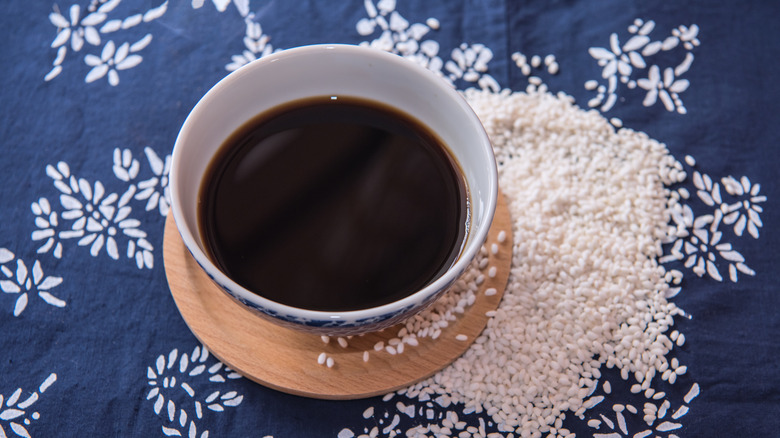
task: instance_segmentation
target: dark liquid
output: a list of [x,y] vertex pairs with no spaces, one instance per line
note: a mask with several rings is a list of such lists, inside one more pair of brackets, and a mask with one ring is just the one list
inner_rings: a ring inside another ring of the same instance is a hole
[[210,255],[224,273],[249,290],[279,303],[314,310],[353,310],[385,304],[411,294],[431,282],[455,262],[467,231],[467,189],[457,164],[436,136],[409,116],[371,101],[340,97],[336,101],[327,96],[298,101],[271,110],[246,123],[227,140],[209,166],[200,194],[200,229]]

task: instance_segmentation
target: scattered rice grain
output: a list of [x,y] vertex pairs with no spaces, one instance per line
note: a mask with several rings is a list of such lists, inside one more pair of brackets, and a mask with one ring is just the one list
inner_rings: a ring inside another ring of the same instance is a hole
[[687,406],[683,405],[674,412],[672,416],[672,419],[678,419],[683,416],[687,413],[689,409]]
[[350,429],[344,428],[337,434],[337,438],[352,438],[355,436],[354,434]]

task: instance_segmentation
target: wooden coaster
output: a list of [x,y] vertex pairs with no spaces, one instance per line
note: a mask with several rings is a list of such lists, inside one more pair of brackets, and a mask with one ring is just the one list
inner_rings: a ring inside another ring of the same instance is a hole
[[[512,255],[512,226],[504,195],[499,193],[498,205],[486,245],[489,263],[482,271],[485,278],[479,289],[475,303],[443,330],[437,339],[418,338],[418,346],[406,345],[402,353],[393,355],[385,350],[375,351],[373,346],[381,340],[387,345],[389,340],[396,337],[402,324],[380,331],[352,337],[344,349],[334,338],[326,344],[319,336],[279,326],[264,319],[245,308],[215,285],[200,268],[187,250],[176,228],[173,215],[169,214],[165,225],[164,248],[164,264],[171,293],[183,318],[196,337],[220,360],[244,376],[270,388],[297,395],[325,399],[355,399],[384,394],[410,385],[432,375],[452,362],[466,350],[485,327],[488,319],[486,312],[497,308],[507,283]],[[333,359],[333,368],[317,362],[322,352]],[[506,234],[505,240],[499,244],[497,236],[501,230]],[[489,296],[484,293],[490,287],[498,293]],[[490,267],[496,267],[496,276],[489,277]],[[490,249],[494,243],[499,249],[495,255]],[[364,351],[368,351],[369,359],[364,361]]]

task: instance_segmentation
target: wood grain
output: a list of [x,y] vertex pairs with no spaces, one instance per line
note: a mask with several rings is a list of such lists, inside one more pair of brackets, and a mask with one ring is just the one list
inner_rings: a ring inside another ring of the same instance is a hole
[[[422,338],[417,346],[406,345],[402,354],[392,355],[384,351],[374,351],[373,346],[379,341],[387,341],[397,335],[400,326],[351,338],[347,347],[343,348],[333,339],[326,345],[319,336],[279,326],[245,308],[215,285],[199,267],[184,246],[171,215],[167,217],[164,240],[164,265],[171,293],[183,318],[196,337],[220,360],[244,376],[265,386],[296,395],[326,399],[354,399],[384,394],[407,386],[428,377],[448,365],[464,352],[485,327],[488,319],[484,312],[496,309],[505,290],[511,263],[512,235],[511,221],[504,196],[499,193],[499,202],[486,245],[489,250],[493,242],[500,246],[497,254],[489,252],[489,265],[484,269],[485,281],[480,287],[475,303],[446,328],[438,339]],[[318,364],[317,359],[322,352],[333,358],[336,364],[331,368]],[[497,267],[497,275],[491,278],[486,274],[491,266]],[[504,243],[496,242],[499,231],[507,233]],[[495,287],[497,294],[486,297],[484,290]],[[369,361],[363,361],[363,351],[369,351]],[[468,336],[464,342],[455,338],[460,334]]]

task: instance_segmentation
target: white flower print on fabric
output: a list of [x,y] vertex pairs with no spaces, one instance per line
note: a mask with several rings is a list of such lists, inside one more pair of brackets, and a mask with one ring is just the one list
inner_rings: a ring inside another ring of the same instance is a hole
[[[721,181],[726,192],[734,198],[734,202],[730,204],[721,201],[719,197],[717,199],[718,207],[724,215],[723,220],[724,224],[733,225],[733,230],[736,235],[741,237],[746,229],[753,238],[759,239],[759,230],[763,225],[759,215],[764,211],[760,204],[766,201],[766,196],[760,195],[760,184],[752,184],[747,176],[743,176],[738,180],[731,176],[722,178]],[[701,189],[697,193],[702,197],[705,191]],[[714,203],[716,198],[712,198]]]
[[483,89],[498,91],[500,87],[496,80],[487,73],[489,61],[494,57],[492,51],[482,44],[462,44],[451,52],[451,59],[445,63],[439,55],[440,46],[437,41],[423,38],[432,30],[437,30],[441,24],[434,18],[428,18],[425,23],[416,23],[412,24],[397,11],[395,0],[379,0],[376,4],[371,0],[364,0],[364,7],[368,16],[358,21],[356,28],[360,36],[370,36],[379,32],[379,36],[373,40],[361,42],[361,46],[369,47],[397,54],[413,61],[437,74],[453,86],[456,80],[462,80],[468,83],[474,83]]
[[[672,212],[672,228],[668,234],[674,237],[666,243],[670,244],[669,254],[665,255],[658,260],[662,263],[684,260],[684,267],[690,269],[699,277],[706,275],[717,281],[723,281],[724,277],[718,265],[728,265],[728,277],[731,282],[737,283],[739,273],[755,277],[756,272],[747,265],[744,257],[734,246],[732,242],[744,237],[745,231],[755,239],[759,239],[759,230],[763,225],[760,215],[763,211],[761,204],[768,198],[760,194],[760,184],[752,184],[747,176],[743,176],[738,179],[732,176],[723,177],[719,183],[708,175],[693,169],[692,180],[695,191],[695,197],[683,186],[672,194],[681,200],[677,209]],[[711,208],[710,213],[695,217],[693,209],[682,201],[693,202],[698,201]],[[686,156],[685,162],[692,167],[696,165],[694,157]]]
[[[244,19],[245,27],[245,34],[243,41],[245,47],[242,52],[231,57],[231,62],[226,65],[225,69],[230,72],[234,71],[247,64],[255,60],[280,50],[274,48],[269,42],[271,37],[263,33],[260,23],[255,21],[255,14],[250,11],[249,0],[232,0],[232,3],[240,15]],[[231,3],[231,0],[212,0],[212,3],[219,12],[225,12]],[[204,6],[205,0],[192,0],[192,9],[198,9]]]
[[[219,12],[225,12],[227,8],[232,2],[240,13],[242,17],[246,17],[249,13],[249,0],[211,0],[211,2]],[[192,0],[191,4],[193,9],[198,9],[204,6],[205,0]]]
[[253,20],[255,14],[251,14],[245,18],[246,33],[243,40],[245,48],[242,53],[231,57],[231,62],[225,66],[227,71],[234,71],[250,62],[280,50],[274,50],[273,46],[269,43],[270,37],[263,33],[261,25]]
[[58,379],[56,373],[51,373],[39,386],[37,391],[33,392],[22,399],[23,391],[21,388],[16,389],[10,396],[6,397],[0,393],[0,437],[12,437],[9,432],[13,432],[16,436],[28,438],[32,436],[28,430],[32,422],[41,418],[41,414],[37,411],[31,412],[31,407],[39,400],[41,395]]
[[450,60],[445,63],[445,68],[451,81],[455,81],[461,79],[469,83],[477,83],[483,89],[487,89],[496,92],[500,90],[500,86],[494,78],[486,73],[488,69],[488,62],[493,59],[493,54],[491,50],[482,44],[476,44],[468,45],[464,43],[457,48],[453,49]]
[[[126,193],[132,192],[131,196],[138,200],[146,200],[145,211],[158,209],[161,215],[166,216],[169,210],[171,201],[169,183],[169,176],[171,161],[171,155],[167,155],[164,159],[159,157],[153,149],[146,147],[144,151],[153,174],[150,178],[129,186]],[[122,151],[118,148],[114,150],[113,159],[114,163],[113,170],[116,177],[123,181],[132,183],[137,178],[140,167],[138,160],[132,157],[132,152],[128,149]]]
[[[590,80],[585,83],[586,90],[596,91],[597,95],[587,103],[592,108],[598,107],[604,113],[613,108],[618,99],[618,88],[622,83],[630,89],[638,87],[647,91],[642,105],[650,107],[660,100],[667,110],[685,114],[687,111],[680,96],[690,85],[689,80],[681,78],[689,69],[694,59],[692,50],[700,44],[698,37],[699,27],[694,24],[689,27],[682,25],[672,31],[671,35],[662,40],[652,40],[650,34],[655,28],[655,22],[637,19],[628,28],[630,36],[622,45],[616,32],[611,34],[609,48],[591,47],[588,52],[602,68],[602,83],[596,80]],[[676,49],[684,53],[681,57],[680,63],[673,67],[667,67],[662,70],[658,65],[649,63],[648,59],[661,52],[669,52]],[[647,77],[636,78],[643,75],[646,70]]]
[[[139,268],[153,268],[153,247],[146,239],[147,233],[139,229],[140,221],[130,217],[132,209],[128,204],[133,193],[126,192],[121,197],[115,193],[107,194],[103,184],[99,181],[92,183],[83,178],[77,178],[72,174],[66,162],[59,162],[56,167],[51,165],[46,166],[47,175],[53,180],[55,186],[61,193],[59,197],[61,209],[59,227],[44,228],[48,230],[60,230],[55,235],[61,240],[77,239],[77,246],[88,247],[91,255],[96,258],[103,251],[111,258],[117,261],[120,257],[119,240],[127,240],[127,257],[136,259]],[[44,209],[40,201],[32,206],[34,212]],[[45,248],[50,247],[48,241],[38,251],[45,252]],[[36,220],[36,226],[45,226],[45,222]],[[33,235],[33,240],[44,234]]]
[[161,355],[157,358],[154,365],[147,368],[148,384],[151,388],[147,394],[146,399],[152,401],[155,414],[163,419],[162,431],[167,436],[184,436],[205,438],[209,437],[209,431],[197,426],[210,411],[218,413],[241,404],[244,397],[233,390],[218,389],[229,380],[241,378],[240,374],[236,373],[218,361],[208,361],[209,353],[205,346],[196,346],[190,354],[184,353],[179,355],[178,349],[173,349],[167,356]]
[[107,75],[109,84],[115,86],[119,84],[119,77],[117,71],[126,70],[136,66],[141,62],[143,58],[135,53],[143,49],[150,43],[152,38],[150,34],[147,35],[132,45],[126,42],[117,49],[113,41],[109,40],[104,47],[100,57],[90,54],[86,55],[84,60],[87,65],[93,67],[87,75],[85,79],[85,83],[91,83]]
[[[141,13],[122,18],[109,17],[123,0],[92,0],[84,10],[77,4],[71,5],[66,12],[61,12],[55,3],[53,12],[49,14],[49,20],[56,28],[56,34],[51,44],[51,49],[57,49],[57,53],[52,63],[52,68],[43,79],[48,82],[61,75],[69,49],[73,52],[79,52],[86,47],[99,47],[103,42],[104,36],[134,27],[140,24],[152,21],[164,15],[167,10],[168,1]],[[118,71],[130,69],[141,63],[142,57],[136,53],[148,46],[152,39],[152,34],[147,34],[133,44],[125,42],[116,47],[114,40],[108,40],[100,51],[100,56],[94,53],[85,55],[84,62],[91,68],[85,78],[85,83],[91,83],[107,75],[109,84],[115,87],[119,82]]]
[[52,210],[51,206],[46,198],[41,198],[37,201],[32,203],[31,208],[35,217],[35,224],[38,229],[32,233],[32,241],[38,241],[45,240],[42,246],[38,248],[38,253],[45,253],[53,249],[52,253],[57,258],[62,258],[62,244],[56,238],[56,229],[59,225],[59,221],[57,212]]
[[152,174],[149,178],[138,181],[141,165],[130,150],[115,149],[113,155],[113,173],[119,180],[129,184],[121,195],[114,193],[107,194],[104,184],[100,181],[91,182],[73,175],[68,164],[61,162],[46,167],[46,172],[59,192],[59,205],[55,207],[45,196],[32,203],[31,209],[35,217],[36,230],[31,235],[32,241],[41,242],[38,253],[51,253],[57,258],[63,258],[63,241],[75,240],[78,246],[87,247],[94,258],[103,253],[118,261],[124,253],[128,259],[134,260],[139,269],[154,268],[154,247],[147,239],[147,233],[140,229],[141,221],[131,216],[133,200],[143,202],[146,211],[156,210],[165,217],[170,209],[169,178],[171,155],[161,158],[153,149],[146,147],[144,151],[149,168]]
[[[443,65],[441,59],[436,58],[440,47],[437,41],[429,40],[422,41],[423,37],[432,29],[438,29],[440,23],[434,18],[429,18],[425,24],[420,23],[410,24],[396,9],[396,0],[379,0],[375,5],[372,0],[364,0],[364,7],[369,17],[359,20],[356,26],[358,33],[363,36],[369,36],[381,30],[380,36],[372,41],[360,43],[363,45],[401,55],[405,57],[413,57],[421,52],[427,57],[427,61],[434,63],[425,66],[434,71],[440,71]],[[416,59],[424,62],[426,59]]]
[[546,74],[553,75],[558,74],[560,67],[554,54],[548,54],[543,58],[539,55],[534,55],[530,57],[520,52],[516,52],[511,55],[511,58],[524,76],[528,78],[529,85],[538,86],[542,85],[543,81],[538,72],[546,70]]
[[11,263],[15,257],[13,253],[5,248],[0,248],[0,270],[3,274],[0,278],[0,289],[5,293],[16,297],[13,310],[14,316],[18,317],[28,306],[31,295],[36,295],[49,305],[61,308],[66,306],[66,302],[52,294],[51,290],[62,283],[63,278],[54,276],[44,276],[43,270],[39,261],[35,261],[30,270],[22,259],[16,259],[15,270]]

